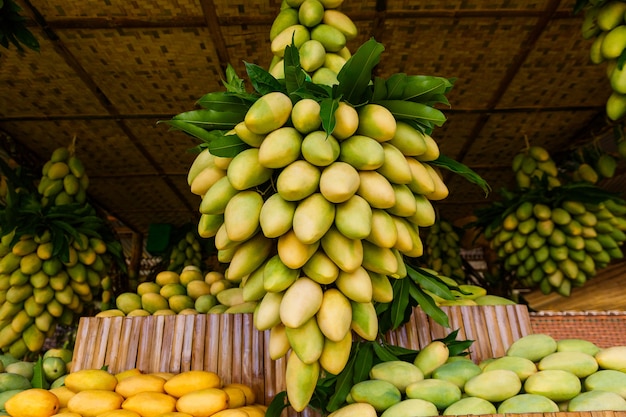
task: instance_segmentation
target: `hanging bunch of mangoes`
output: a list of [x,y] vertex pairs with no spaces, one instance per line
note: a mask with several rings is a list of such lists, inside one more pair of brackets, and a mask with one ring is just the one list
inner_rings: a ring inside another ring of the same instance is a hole
[[113,261],[124,267],[121,248],[110,230],[92,206],[86,202],[87,175],[82,163],[75,154],[74,143],[68,147],[57,148],[42,168],[42,174],[37,184],[24,182],[24,176],[4,162],[0,164],[7,186],[5,202],[0,211],[0,349],[18,358],[36,354],[42,349],[45,339],[53,334],[57,324],[72,325],[75,319],[97,304],[100,308],[107,309],[112,299],[112,282],[109,272]]
[[[538,146],[526,146],[513,160],[513,171],[526,171],[527,175],[514,191],[502,191],[502,200],[484,209],[477,210],[478,224],[484,226],[485,236],[490,242],[491,248],[496,252],[504,270],[515,276],[516,285],[522,288],[538,288],[545,294],[556,292],[563,296],[569,296],[572,288],[581,286],[612,261],[623,257],[622,247],[626,237],[626,202],[613,193],[607,192],[596,186],[594,182],[581,179],[577,181],[558,180],[556,167],[550,163],[550,171],[533,171],[525,166],[531,155],[533,160],[547,162],[553,160],[546,150]],[[578,170],[578,176],[589,171],[585,170]]]
[[[370,341],[379,337],[378,303],[400,302],[389,315],[396,326],[405,319],[405,310],[428,298],[416,281],[437,281],[436,277],[423,275],[404,264],[404,256],[418,257],[424,254],[418,228],[434,225],[436,215],[432,203],[449,195],[439,170],[448,168],[485,187],[481,179],[466,167],[441,155],[431,132],[446,121],[437,104],[449,105],[446,97],[454,80],[433,76],[396,74],[386,78],[372,76],[372,72],[385,48],[372,38],[351,55],[345,43],[356,35],[354,23],[336,9],[342,2],[311,1],[287,2],[272,25],[270,37],[273,60],[269,71],[248,62],[245,69],[255,91],[249,92],[230,66],[227,71],[226,91],[209,93],[197,101],[201,109],[179,114],[167,122],[172,128],[181,130],[201,140],[201,150],[189,171],[188,181],[192,192],[201,196],[198,235],[214,238],[218,259],[228,265],[224,277],[242,287],[250,301],[259,301],[253,315],[256,328],[270,331],[270,354],[275,360],[288,354],[286,381],[288,401],[299,412],[309,404],[321,372],[339,375],[350,357],[353,336]],[[444,284],[431,284],[447,297],[452,297]],[[425,309],[437,310],[432,300]]]

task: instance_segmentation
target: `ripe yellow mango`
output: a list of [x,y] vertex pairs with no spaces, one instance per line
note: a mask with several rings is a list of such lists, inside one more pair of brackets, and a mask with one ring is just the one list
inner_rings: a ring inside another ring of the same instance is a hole
[[336,122],[334,129],[331,133],[336,139],[341,141],[350,137],[357,131],[359,123],[359,118],[358,113],[354,107],[345,102],[341,101],[336,109],[334,114]]
[[143,374],[139,375],[135,375],[120,379],[114,391],[126,398],[138,393],[146,391],[160,392],[164,392],[163,387],[166,381],[165,379],[159,376],[150,374]]
[[378,168],[384,163],[385,155],[381,143],[372,138],[361,135],[354,135],[347,138],[341,142],[341,146],[339,160],[348,163],[358,170],[374,170]]
[[333,341],[325,337],[323,348],[319,360],[320,366],[326,371],[337,376],[345,367],[349,359],[351,350],[353,337],[351,331],[347,331],[344,338],[338,341]]
[[239,191],[233,187],[226,175],[215,182],[206,192],[202,198],[199,208],[200,213],[205,214],[211,214],[215,215],[224,213],[225,208],[230,199],[236,195]]
[[68,400],[67,407],[69,411],[78,413],[84,417],[96,417],[105,412],[115,410],[120,408],[125,398],[121,395],[113,391],[103,390],[99,390],[85,390],[78,392]]
[[269,355],[272,360],[276,360],[285,356],[290,348],[289,342],[286,335],[286,330],[285,326],[281,322],[270,329],[269,346]]
[[288,126],[284,126],[267,134],[259,148],[258,158],[261,165],[268,168],[283,168],[299,158],[303,141],[302,134],[296,128]]
[[205,388],[189,392],[181,396],[176,402],[176,408],[178,411],[190,414],[196,417],[208,417],[224,409],[228,408],[229,397],[226,391],[219,388]]
[[77,393],[83,390],[97,390],[114,391],[118,381],[116,377],[110,373],[102,369],[82,369],[68,374],[65,378],[64,383],[69,389]]
[[8,399],[4,404],[4,408],[10,416],[19,417],[29,417],[33,416],[42,417],[49,417],[55,414],[59,409],[59,400],[54,394],[45,389],[31,388],[17,393]]
[[287,360],[285,377],[285,381],[287,396],[291,406],[295,411],[300,412],[304,410],[310,402],[319,378],[320,370],[320,366],[318,361],[314,362],[310,364],[306,364],[300,360],[296,354],[290,354]]
[[319,181],[319,189],[321,194],[329,201],[333,203],[341,203],[346,201],[359,190],[361,181],[359,172],[354,167],[347,163],[339,161],[335,161],[323,169]]
[[263,204],[259,217],[259,223],[264,235],[269,238],[276,238],[284,234],[292,228],[293,221],[293,217],[296,207],[296,202],[284,200],[278,192],[268,197]]
[[408,158],[404,156],[400,150],[393,145],[385,141],[382,146],[385,157],[383,164],[376,170],[388,179],[391,183],[398,184],[407,184],[411,183],[413,177],[411,169],[409,165]]
[[319,168],[304,160],[298,160],[286,166],[281,172],[276,180],[276,188],[278,193],[284,200],[291,201],[298,201],[308,196],[317,190],[320,182],[321,172]]
[[336,288],[329,288],[324,292],[322,302],[316,315],[319,328],[324,336],[331,341],[335,342],[339,342],[344,339],[346,334],[350,331],[350,326],[352,319],[352,308],[349,300],[343,292]]
[[232,186],[238,190],[245,190],[262,184],[269,180],[273,172],[273,170],[260,164],[259,159],[259,148],[249,148],[239,153],[233,158],[226,171],[226,174]]
[[368,104],[358,109],[359,125],[357,131],[358,134],[373,138],[380,142],[390,141],[394,136],[397,128],[395,119],[391,112],[386,108],[377,104]]
[[222,386],[222,381],[219,375],[212,371],[200,370],[188,370],[175,375],[164,383],[164,391],[169,395],[178,398],[190,392],[198,389],[213,388],[218,388]]
[[377,171],[359,171],[358,173],[360,181],[356,193],[368,201],[368,202],[372,208],[385,209],[392,208],[395,204],[395,194],[392,186],[388,179]]
[[230,240],[236,242],[241,242],[246,240],[253,236],[258,230],[260,226],[260,215],[261,209],[264,203],[263,198],[256,190],[245,190],[237,193],[229,200],[225,208],[224,215],[224,223],[226,232]]
[[581,392],[582,386],[580,379],[575,375],[570,372],[562,370],[543,370],[529,376],[523,384],[523,388],[526,393],[542,395],[556,402],[567,401],[573,398]]
[[262,233],[257,232],[254,236],[237,246],[230,262],[228,270],[228,281],[239,282],[247,275],[251,273],[259,267],[267,258],[270,254],[273,246],[273,240],[266,238]]
[[449,350],[446,344],[441,341],[432,341],[419,351],[414,361],[414,364],[419,367],[426,378],[430,377],[430,376],[434,370],[446,362],[449,356]]
[[321,355],[323,348],[325,338],[320,329],[317,323],[316,317],[312,317],[300,326],[293,328],[285,325],[285,332],[293,353],[295,353],[303,363],[310,364],[317,362]]
[[335,219],[335,205],[329,201],[320,193],[313,193],[298,203],[293,216],[293,231],[298,239],[305,244],[311,244],[317,242],[328,230],[332,225]]
[[253,322],[256,329],[260,331],[268,330],[279,324],[281,322],[280,317],[280,306],[283,296],[283,292],[267,292],[258,304],[253,314]]
[[354,301],[363,303],[372,301],[372,285],[370,277],[367,270],[364,267],[360,266],[355,270],[350,272],[340,271],[335,283],[335,284],[342,294],[349,299]]
[[[311,38],[311,34],[306,26],[299,24],[295,24],[284,29],[271,41],[270,48],[274,56],[280,57],[284,57],[285,48],[293,43],[298,49],[307,41]],[[266,133],[274,129],[270,129],[265,132]]]
[[363,239],[369,236],[372,230],[372,209],[368,202],[363,197],[356,195],[352,195],[347,201],[337,204],[335,210],[334,223],[338,230],[345,236],[352,239]]
[[298,239],[292,229],[278,238],[277,245],[277,249],[278,255],[283,263],[288,267],[292,269],[298,269],[304,266],[317,250],[320,245],[320,240],[311,244],[305,244]]
[[122,403],[121,409],[133,411],[143,416],[157,416],[166,413],[175,411],[177,399],[174,397],[165,393],[159,392],[142,392],[125,399]]
[[362,265],[367,270],[388,275],[392,275],[397,273],[399,269],[398,260],[392,249],[389,248],[379,247],[366,240],[362,241],[363,257]]
[[342,271],[349,272],[355,271],[364,262],[363,249],[363,242],[358,239],[352,239],[348,238],[339,232],[337,228],[333,226],[327,232],[320,240],[321,245],[327,255]]
[[306,135],[302,141],[301,151],[303,158],[315,166],[324,167],[329,165],[337,159],[340,153],[340,147],[337,139],[323,131],[317,130]]
[[328,417],[376,417],[377,415],[376,409],[370,404],[366,403],[351,403],[353,404],[348,404],[329,414]]
[[323,291],[320,285],[316,282],[307,277],[300,277],[286,290],[280,305],[280,315],[281,321],[286,327],[296,328],[301,326],[315,315],[321,306],[323,298]]
[[339,269],[335,263],[321,250],[316,250],[314,254],[310,258],[302,267],[302,271],[304,275],[323,285],[331,284],[335,281],[339,273]]

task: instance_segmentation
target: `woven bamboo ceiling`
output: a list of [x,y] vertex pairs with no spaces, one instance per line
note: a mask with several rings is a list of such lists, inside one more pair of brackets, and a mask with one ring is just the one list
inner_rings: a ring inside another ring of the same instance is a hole
[[[200,198],[191,193],[185,179],[194,156],[187,151],[198,142],[157,122],[194,108],[195,101],[207,92],[224,90],[221,82],[227,64],[232,64],[240,76],[245,77],[244,60],[267,68],[271,59],[268,31],[280,7],[280,0],[78,0],[18,0],[30,28],[41,44],[40,54],[29,50],[19,55],[15,48],[0,51],[0,138],[5,149],[13,150],[39,170],[55,148],[68,145],[76,136],[77,153],[90,174],[89,197],[120,223],[125,230],[145,235],[152,223],[170,223],[177,226],[197,221]],[[349,44],[351,52],[372,36],[386,47],[376,73],[384,77],[399,72],[458,78],[448,97],[452,107],[443,109],[448,121],[432,133],[444,154],[471,167],[485,179],[494,191],[487,198],[480,188],[453,174],[446,179],[451,196],[436,204],[441,217],[453,220],[468,215],[498,196],[496,190],[512,184],[511,159],[528,141],[557,153],[591,141],[609,130],[603,109],[610,90],[603,65],[593,65],[589,60],[590,42],[580,35],[582,16],[573,14],[574,0],[345,0],[340,9],[354,20],[361,34]],[[625,181],[613,180],[608,186],[623,189]],[[619,170],[624,177],[624,161]]]

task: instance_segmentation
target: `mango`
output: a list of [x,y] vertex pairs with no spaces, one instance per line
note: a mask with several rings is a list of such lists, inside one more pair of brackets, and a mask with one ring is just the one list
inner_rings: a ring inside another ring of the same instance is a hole
[[392,208],[395,204],[395,193],[391,184],[388,179],[377,171],[358,171],[360,181],[356,193],[365,199],[370,204],[372,208],[385,209]]
[[337,228],[343,235],[351,239],[364,239],[370,235],[372,228],[372,209],[368,202],[363,198],[357,195],[353,195],[346,201],[336,205],[335,216],[334,221]]
[[337,139],[323,131],[317,130],[306,135],[301,143],[301,153],[303,158],[307,161],[316,166],[325,167],[333,163],[338,157],[340,153],[340,147]]
[[333,225],[320,240],[321,245],[328,257],[344,272],[353,272],[361,266],[363,261],[363,244],[361,240],[348,238],[343,235]]
[[[404,156],[400,150],[389,143],[384,142],[382,145],[385,158],[383,164],[376,170],[392,183],[397,184],[410,184],[413,179],[413,173],[409,165],[408,158]],[[426,164],[423,166],[428,170],[430,165]],[[430,177],[434,179],[432,175],[429,171]],[[436,185],[433,191],[437,190]]]
[[259,148],[258,158],[261,165],[268,168],[283,168],[299,158],[303,141],[302,134],[293,127],[286,126],[275,130],[267,134]]
[[614,392],[626,399],[626,373],[616,370],[602,369],[585,378],[583,383],[584,385],[584,390],[589,391],[593,391],[593,390]]
[[411,417],[434,416],[438,416],[439,414],[437,407],[432,403],[426,400],[420,399],[405,399],[387,408],[381,415],[381,417]]
[[375,307],[372,302],[362,303],[351,301],[353,315],[352,316],[351,329],[362,338],[370,341],[375,340],[378,333],[378,320]]
[[303,267],[317,250],[321,243],[317,242],[310,244],[305,244],[299,241],[292,229],[278,238],[277,247],[278,255],[283,263],[289,268],[296,269]]
[[394,247],[397,241],[398,235],[394,220],[386,210],[378,209],[372,209],[371,230],[370,234],[366,238],[366,240],[379,247],[388,248]]
[[[291,115],[291,120],[294,127],[300,133],[305,135],[317,130],[321,126],[320,105],[317,101],[309,98],[304,98],[294,104]],[[299,51],[300,63],[304,70],[308,71],[316,69],[324,63],[324,58],[325,52],[322,45],[317,41],[311,40],[304,43]],[[308,60],[312,62],[307,64]]]
[[282,301],[283,293],[281,292],[267,292],[256,306],[253,316],[253,322],[256,329],[260,331],[269,330],[280,323],[280,314],[279,316],[280,302]]
[[374,170],[379,168],[385,162],[385,155],[381,143],[374,139],[367,136],[359,135],[353,135],[342,141],[338,159],[351,165],[358,170]]
[[429,378],[434,370],[445,363],[449,357],[449,349],[446,344],[441,341],[436,340],[430,342],[418,352],[414,360],[414,364],[421,370],[425,378]]
[[622,371],[626,371],[626,346],[611,346],[601,350],[595,354],[595,358],[600,368],[606,369],[610,369]]
[[298,239],[305,244],[311,244],[316,242],[323,237],[333,224],[335,217],[335,205],[330,202],[320,193],[313,193],[298,203],[293,216],[293,231]]
[[537,362],[547,355],[556,351],[557,347],[557,343],[555,339],[548,335],[544,334],[530,334],[522,337],[511,344],[506,351],[506,356],[514,356],[523,357],[532,361]]
[[273,245],[273,241],[267,238],[261,233],[257,232],[254,236],[237,246],[229,265],[228,272],[228,280],[235,282],[239,282],[242,278],[251,273],[261,265],[266,260],[269,255]]
[[363,260],[362,264],[364,268],[370,271],[387,275],[395,275],[399,272],[400,265],[399,261],[394,252],[394,249],[381,247],[377,246],[366,240],[362,241],[363,255]]
[[286,335],[286,330],[285,326],[281,322],[270,329],[269,346],[269,354],[271,359],[276,360],[285,356],[290,348],[289,342]]
[[2,372],[0,375],[0,393],[12,390],[25,390],[33,388],[29,378],[21,374],[6,372]]
[[124,397],[114,391],[93,389],[89,389],[78,392],[68,400],[67,407],[69,411],[77,413],[85,417],[96,417],[103,413],[117,409],[119,409],[124,401]]
[[451,362],[447,362],[434,369],[431,375],[432,378],[436,379],[445,380],[453,383],[462,389],[469,380],[477,375],[481,374],[482,370],[478,365],[471,361],[453,361]]
[[319,284],[307,277],[299,277],[285,292],[280,307],[280,314],[281,322],[288,327],[296,328],[302,325],[316,314],[322,304],[323,298],[323,291]]
[[199,208],[200,213],[205,214],[211,214],[215,215],[219,214],[223,214],[227,204],[239,191],[233,187],[226,175],[215,182],[206,192],[202,198]]
[[242,121],[236,125],[235,124],[234,130],[238,137],[245,143],[253,147],[259,147],[264,139],[266,135],[264,134],[257,134],[250,131],[246,125],[244,121]]
[[122,403],[121,408],[125,410],[133,411],[143,416],[157,416],[166,413],[175,411],[177,401],[175,397],[161,392],[141,392],[125,399]]
[[434,404],[439,410],[443,410],[455,402],[461,399],[462,393],[460,388],[455,384],[449,381],[441,379],[434,379],[430,378],[416,381],[406,386],[405,392],[407,398],[413,398],[425,400]]
[[614,392],[594,390],[594,391],[583,392],[568,401],[567,410],[569,412],[598,411],[612,410],[613,411],[626,411],[626,399]]
[[59,409],[59,400],[55,395],[47,390],[38,388],[31,388],[15,394],[4,403],[4,408],[9,415],[16,417],[28,417],[32,416],[43,417],[49,417],[55,414]]
[[526,380],[531,375],[537,372],[537,367],[535,363],[526,358],[510,356],[501,356],[503,357],[493,358],[487,363],[482,366],[483,371],[488,371],[498,369],[507,369],[515,372],[522,382]]
[[284,200],[278,192],[268,197],[263,204],[259,217],[259,224],[265,236],[269,238],[275,238],[282,235],[291,229],[296,206],[295,202]]
[[193,194],[201,196],[205,194],[218,180],[222,178],[226,175],[226,171],[220,168],[214,166],[210,166],[205,168],[196,175],[193,181],[190,186],[190,189]]
[[233,159],[226,170],[226,174],[232,186],[238,190],[245,190],[262,184],[269,180],[272,174],[273,170],[260,164],[258,156],[259,154],[259,148],[249,148],[238,153]]
[[347,40],[343,32],[333,26],[323,23],[314,26],[310,32],[310,38],[319,41],[324,47],[327,52],[338,52],[346,46]]
[[393,288],[391,284],[390,280],[386,275],[368,271],[371,280],[372,288],[372,300],[376,302],[386,303],[392,301],[393,297]]
[[319,362],[314,362],[310,364],[306,364],[300,360],[296,354],[290,354],[287,360],[285,375],[285,381],[287,396],[291,406],[295,411],[300,412],[306,408],[311,399],[318,381],[320,370]]
[[519,394],[505,400],[498,405],[497,412],[502,414],[507,413],[546,413],[559,412],[559,406],[552,400],[541,395],[533,394]]
[[179,398],[188,393],[195,390],[220,387],[222,385],[222,381],[219,375],[214,372],[205,370],[188,370],[175,375],[166,381],[163,387],[165,393],[173,397]]
[[338,106],[334,114],[336,122],[334,129],[331,133],[336,139],[341,141],[350,137],[357,131],[359,123],[359,118],[358,113],[354,107],[344,101],[340,101]]
[[[307,27],[301,24],[295,24],[284,29],[271,41],[270,48],[273,55],[279,57],[283,57],[286,46],[294,44],[298,49],[307,41],[313,38]],[[261,123],[254,123],[251,128],[246,115],[246,124],[252,132],[260,134],[269,132],[283,125],[287,118],[279,125],[269,123],[265,126]],[[269,104],[273,104],[286,106],[282,100],[278,100],[273,97],[267,100]],[[272,106],[262,106],[264,111],[272,111]],[[255,110],[256,112],[263,113],[261,110]],[[274,125],[274,129],[268,127]],[[270,93],[264,96],[275,93]]]
[[[141,417],[141,415],[134,411],[121,409],[114,410],[110,410],[96,417]],[[58,414],[53,417],[78,417],[81,415],[76,413],[72,413],[67,415]],[[174,415],[170,417],[188,417],[188,415]],[[167,414],[161,414],[161,417],[168,417]]]
[[311,364],[318,361],[322,352],[325,338],[318,325],[315,317],[310,317],[305,323],[298,327],[293,328],[285,325],[285,332],[293,353],[295,353],[304,364]]
[[442,413],[442,415],[469,415],[473,414],[477,415],[484,414],[495,414],[497,411],[495,406],[490,401],[477,397],[467,396],[452,404],[445,409]]
[[352,301],[365,303],[372,301],[372,292],[373,292],[371,280],[367,270],[362,267],[358,267],[355,271],[350,272],[340,271],[336,280],[335,279],[335,284],[342,294]]
[[291,26],[295,25],[299,23],[298,12],[296,9],[290,7],[281,9],[276,17],[273,22],[270,29],[269,36],[270,41],[273,41],[275,37],[285,29]]
[[352,319],[352,308],[349,299],[339,290],[335,288],[330,288],[323,292],[322,302],[316,314],[317,323],[322,334],[328,339],[334,342],[339,342],[345,339],[346,334],[350,332],[350,326]]
[[257,192],[253,190],[245,190],[237,193],[230,199],[225,208],[224,215],[224,224],[227,235],[230,240],[236,242],[241,242],[247,240],[256,233],[260,226],[259,222],[261,209],[264,203],[262,196]]
[[365,403],[351,403],[353,404],[348,404],[329,414],[328,417],[377,417],[377,413],[375,409],[371,404]]
[[298,201],[310,195],[317,190],[320,182],[321,172],[317,167],[304,160],[297,160],[286,167],[281,171],[276,180],[276,189],[279,195],[286,201]]
[[391,112],[386,108],[377,104],[367,104],[358,110],[359,120],[359,126],[357,130],[358,134],[370,137],[380,142],[390,141],[394,136],[397,128],[395,119]]
[[320,175],[319,182],[319,189],[321,194],[331,203],[341,203],[346,201],[358,191],[361,182],[359,172],[349,164],[341,161],[335,161],[323,169]]
[[185,413],[190,414],[196,417],[208,417],[220,411],[228,408],[229,398],[227,392],[219,388],[205,388],[189,392],[179,397],[175,404],[176,410]]
[[339,275],[339,269],[335,263],[321,250],[317,250],[302,267],[302,272],[308,277],[321,284],[325,285],[333,283]]
[[350,395],[353,401],[358,402],[363,402],[371,404],[377,412],[383,412],[391,406],[400,402],[402,398],[402,394],[398,388],[390,382],[386,380],[364,380],[353,385],[350,391]]
[[352,332],[347,331],[343,339],[335,342],[325,337],[323,348],[319,360],[320,365],[325,371],[337,376],[345,367],[349,359],[352,346]]
[[523,385],[525,393],[542,395],[556,402],[567,401],[573,398],[581,392],[582,385],[580,380],[577,376],[570,372],[562,370],[542,370],[532,375],[527,378]]
[[68,374],[65,378],[65,386],[77,393],[83,390],[95,390],[114,391],[118,381],[116,377],[110,373],[102,369],[82,369]]
[[299,270],[290,268],[284,264],[278,255],[274,255],[267,261],[263,267],[263,287],[265,291],[274,292],[280,292],[286,290],[299,276]]
[[598,364],[593,356],[582,352],[559,352],[557,351],[542,358],[537,365],[538,370],[559,369],[571,372],[580,378],[584,378],[594,373],[598,370]]
[[379,380],[385,380],[391,383],[399,389],[401,393],[405,393],[407,387],[413,383],[425,379],[422,372],[415,364],[405,361],[396,360],[394,361],[387,361],[376,364],[370,370],[369,375],[370,379]]

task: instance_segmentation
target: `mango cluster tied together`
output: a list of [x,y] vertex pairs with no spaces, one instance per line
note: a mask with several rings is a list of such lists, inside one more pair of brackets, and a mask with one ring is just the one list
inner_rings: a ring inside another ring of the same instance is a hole
[[421,260],[427,267],[436,271],[442,275],[452,278],[458,283],[463,283],[465,279],[465,271],[463,267],[463,260],[461,254],[461,237],[450,221],[441,218],[436,220],[434,224],[429,230],[425,240],[425,248],[424,255]]
[[203,258],[203,253],[201,244],[196,233],[188,232],[172,247],[169,257],[169,263],[167,266],[167,270],[180,273],[186,266],[194,266],[198,268],[202,268]]
[[54,150],[50,158],[44,165],[42,169],[42,176],[38,185],[38,191],[42,197],[42,205],[60,205],[77,203],[83,205],[86,201],[86,191],[89,183],[89,179],[81,160],[75,155],[73,146],[68,147],[60,147]]
[[285,47],[293,43],[299,49],[301,68],[308,73],[314,83],[318,84],[331,85],[338,83],[337,74],[352,54],[346,44],[357,36],[358,32],[355,24],[347,15],[337,9],[344,0],[289,0],[284,2],[279,13],[272,24],[269,36],[273,58],[269,68],[270,73],[277,79],[284,79],[284,61]]
[[[321,369],[336,375],[345,366],[350,350],[353,330],[361,339],[376,339],[378,329],[374,301],[390,302],[392,295],[390,279],[402,278],[407,274],[402,256],[418,257],[424,253],[418,228],[434,224],[435,214],[431,201],[445,198],[449,192],[437,170],[429,162],[440,156],[437,145],[431,137],[394,118],[388,110],[380,105],[368,104],[358,109],[342,102],[335,112],[336,125],[331,135],[320,129],[319,104],[313,100],[303,99],[294,104],[284,93],[274,92],[259,98],[234,130],[250,147],[230,159],[215,157],[206,150],[199,154],[190,171],[191,189],[202,190],[201,217],[198,227],[200,236],[214,238],[220,261],[228,263],[225,278],[243,288],[244,301],[258,301],[253,320],[258,330],[271,330],[271,355],[276,360],[291,351],[287,368],[287,390],[291,404],[300,411],[307,405]],[[198,186],[199,177],[205,185]]]
[[535,145],[527,147],[516,154],[512,162],[512,169],[515,175],[516,184],[521,188],[529,188],[533,186],[533,181],[537,180],[545,180],[549,188],[557,187],[561,185],[558,169],[555,162],[545,148]]
[[503,356],[488,358],[476,363],[463,356],[449,356],[445,343],[433,341],[419,352],[413,363],[399,360],[377,363],[369,370],[369,378],[352,386],[344,406],[330,414],[329,417],[350,417],[354,416],[377,417],[396,417],[412,415],[427,416],[447,416],[520,413],[584,412],[605,410],[622,411],[626,409],[624,346],[601,348],[586,339],[566,339],[556,340],[547,334],[529,334],[512,343]]
[[601,2],[595,2],[585,9],[581,32],[584,39],[592,40],[590,47],[590,61],[594,64],[606,63],[606,73],[612,91],[606,102],[606,114],[613,122],[622,119],[626,113],[626,72],[621,57],[626,47],[626,2],[618,0],[610,0]]

